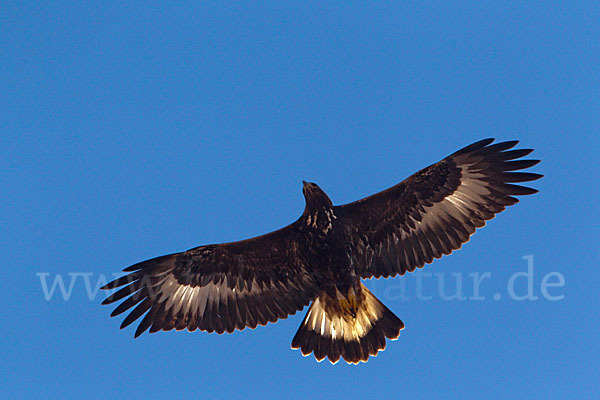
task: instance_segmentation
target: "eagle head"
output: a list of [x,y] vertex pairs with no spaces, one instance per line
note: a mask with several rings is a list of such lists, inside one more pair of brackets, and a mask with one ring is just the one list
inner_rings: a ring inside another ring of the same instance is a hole
[[307,210],[315,210],[323,208],[328,209],[332,208],[333,205],[330,199],[327,195],[316,183],[303,181],[303,194],[305,198]]

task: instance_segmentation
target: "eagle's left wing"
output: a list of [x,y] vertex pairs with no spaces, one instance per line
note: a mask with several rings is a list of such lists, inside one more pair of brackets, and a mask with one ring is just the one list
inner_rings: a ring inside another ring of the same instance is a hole
[[436,163],[420,171],[393,187],[364,199],[334,208],[336,215],[343,218],[348,225],[352,235],[354,262],[357,270],[363,278],[396,276],[415,269],[461,247],[475,231],[507,206],[515,203],[519,200],[512,196],[532,194],[538,190],[512,184],[539,179],[542,175],[524,172],[512,172],[536,165],[540,160],[515,160],[531,153],[531,149],[509,150],[516,145],[517,141],[504,142],[491,145],[494,139],[485,139],[464,148]]
[[136,264],[123,270],[130,273],[107,284],[102,289],[120,289],[105,299],[103,304],[109,304],[126,298],[113,312],[111,316],[118,315],[136,306],[124,319],[121,328],[126,327],[146,313],[135,333],[136,338],[150,327],[150,332],[175,329],[202,330],[220,333],[240,330],[247,326],[251,328],[284,318],[300,310],[317,296],[316,286],[297,239],[300,234],[296,222],[275,232],[243,241],[198,247],[185,252],[163,256]]

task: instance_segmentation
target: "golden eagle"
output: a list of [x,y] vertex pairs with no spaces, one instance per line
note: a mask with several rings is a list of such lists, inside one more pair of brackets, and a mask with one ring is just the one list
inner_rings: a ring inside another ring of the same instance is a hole
[[493,144],[493,139],[484,139],[464,148],[413,175],[393,187],[356,202],[335,207],[325,192],[314,183],[303,182],[303,192],[306,202],[303,214],[291,225],[265,235],[237,242],[197,247],[184,252],[162,256],[138,263],[125,269],[128,274],[106,285],[101,289],[119,289],[104,300],[103,305],[125,299],[110,315],[116,316],[134,307],[121,324],[123,329],[145,314],[134,333],[136,338],[145,331],[197,329],[220,334],[277,321],[299,311],[312,302],[304,319],[292,342],[292,346],[308,356],[312,351],[319,362],[326,357],[334,364],[342,357],[348,363],[363,362],[386,347],[386,338],[396,340],[405,325],[361,283],[361,279],[402,275],[461,247],[475,231],[507,206],[519,201],[513,196],[534,194],[538,190],[514,184],[539,179],[543,175],[517,171],[534,166],[540,161],[519,159],[534,151],[530,149],[511,150],[519,141],[509,141]]

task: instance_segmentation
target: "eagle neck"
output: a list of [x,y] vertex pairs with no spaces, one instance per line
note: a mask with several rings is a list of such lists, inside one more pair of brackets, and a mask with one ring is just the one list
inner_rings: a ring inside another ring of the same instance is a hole
[[316,208],[310,209],[308,207],[305,209],[304,216],[305,222],[307,227],[318,230],[326,234],[328,234],[332,229],[335,222],[337,218],[332,207],[322,206]]

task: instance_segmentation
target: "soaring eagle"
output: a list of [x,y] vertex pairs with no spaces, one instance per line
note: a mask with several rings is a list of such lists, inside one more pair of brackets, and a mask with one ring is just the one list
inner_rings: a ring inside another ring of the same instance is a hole
[[403,275],[461,247],[476,230],[508,206],[519,202],[514,196],[534,194],[538,190],[514,184],[539,179],[543,175],[517,171],[534,166],[539,160],[519,159],[534,151],[530,149],[511,150],[519,141],[509,141],[493,144],[493,139],[484,139],[464,148],[413,175],[393,187],[353,203],[335,206],[325,192],[314,183],[302,182],[306,205],[303,214],[290,225],[265,235],[237,242],[203,246],[141,262],[124,269],[128,274],[109,283],[101,289],[119,289],[104,300],[103,305],[125,299],[110,315],[115,316],[136,307],[122,320],[122,329],[144,315],[135,332],[135,338],[148,329],[151,333],[163,330],[200,330],[221,333],[264,325],[293,314],[310,304],[308,311],[292,342],[292,347],[308,356],[312,351],[319,362],[326,357],[334,364],[342,357],[348,363],[364,362],[386,347],[386,338],[396,340],[405,324],[361,283],[361,279]]

